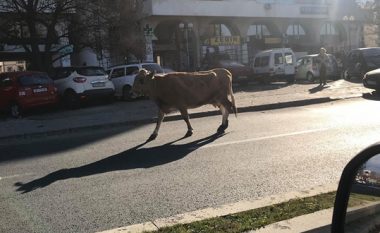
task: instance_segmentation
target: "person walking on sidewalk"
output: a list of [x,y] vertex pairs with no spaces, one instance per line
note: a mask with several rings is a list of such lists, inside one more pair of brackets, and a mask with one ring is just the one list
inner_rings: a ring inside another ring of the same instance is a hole
[[320,52],[318,55],[318,57],[319,71],[320,85],[326,85],[327,75],[327,65],[329,61],[329,58],[326,53],[327,52],[325,48],[322,47],[320,50]]

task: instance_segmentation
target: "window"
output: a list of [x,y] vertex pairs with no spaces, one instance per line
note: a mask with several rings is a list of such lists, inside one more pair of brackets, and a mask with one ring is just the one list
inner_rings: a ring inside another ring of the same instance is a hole
[[320,31],[320,34],[323,35],[338,35],[338,34],[333,24],[331,23],[327,23],[323,25]]
[[128,75],[137,74],[137,73],[139,70],[140,69],[136,66],[130,66],[132,67],[127,67],[126,70],[126,75]]
[[248,36],[256,36],[258,38],[262,38],[262,37],[271,35],[271,34],[268,29],[266,25],[256,24],[252,25],[251,24],[248,30]]
[[162,66],[160,66],[157,64],[146,64],[141,66],[143,67],[141,68],[147,69],[149,71],[157,73],[163,73],[163,71],[161,67]]
[[269,65],[269,63],[270,57],[268,56],[263,56],[261,57],[256,57],[254,65],[254,67],[264,67]]
[[282,53],[277,53],[274,55],[275,65],[283,64],[283,58]]
[[260,67],[260,57],[256,57],[254,63],[254,67]]
[[293,64],[293,57],[291,53],[285,53],[285,63],[288,64]]
[[85,68],[80,68],[76,69],[77,73],[81,75],[88,76],[101,76],[106,75],[106,73],[104,69],[100,67],[83,67]]
[[306,35],[306,34],[302,26],[298,24],[291,24],[293,25],[289,25],[287,29],[286,34],[290,36],[302,36]]
[[27,86],[44,85],[51,84],[52,82],[52,81],[47,75],[39,74],[34,74],[30,75],[25,75],[18,78],[20,79],[18,79],[22,87],[23,86]]
[[124,76],[124,74],[125,68],[116,68],[118,69],[114,69],[111,75],[111,78],[116,78]]
[[10,78],[6,77],[5,78],[1,78],[0,81],[0,87],[7,87],[12,86],[12,80]]

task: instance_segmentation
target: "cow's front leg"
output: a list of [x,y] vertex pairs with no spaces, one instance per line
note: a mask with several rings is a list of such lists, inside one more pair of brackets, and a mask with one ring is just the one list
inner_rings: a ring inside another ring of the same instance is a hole
[[187,109],[181,109],[180,112],[183,118],[187,125],[187,130],[188,128],[186,135],[185,133],[185,137],[189,137],[192,136],[193,132],[193,129],[190,123],[189,117]]
[[228,128],[228,119],[229,113],[225,106],[224,105],[220,105],[219,107],[222,114],[222,124],[218,127],[217,132],[219,133],[223,133],[226,131],[224,130]]
[[164,118],[164,112],[160,110],[159,109],[158,116],[158,117],[155,129],[149,138],[148,141],[155,140],[158,134],[158,132],[160,128],[162,122]]

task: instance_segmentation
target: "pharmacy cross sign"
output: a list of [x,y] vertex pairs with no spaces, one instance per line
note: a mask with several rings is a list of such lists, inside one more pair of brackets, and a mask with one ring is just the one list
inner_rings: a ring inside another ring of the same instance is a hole
[[144,28],[144,32],[145,36],[152,36],[153,34],[153,28],[148,25],[150,24],[146,24]]

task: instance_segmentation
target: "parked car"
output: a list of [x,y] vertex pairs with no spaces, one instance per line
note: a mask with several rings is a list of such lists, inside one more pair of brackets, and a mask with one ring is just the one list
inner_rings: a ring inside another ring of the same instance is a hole
[[111,98],[113,97],[115,90],[113,83],[109,80],[109,76],[102,67],[92,66],[86,66],[82,67],[65,67],[55,68],[52,73],[51,77],[52,77],[57,88],[59,94],[62,98],[65,104],[69,108],[78,108],[83,100],[94,97]]
[[255,55],[252,65],[254,74],[256,78],[260,81],[265,82],[269,82],[277,80],[285,80],[288,82],[294,82],[296,71],[296,58],[294,52],[289,48],[278,48],[262,51]]
[[53,83],[53,81],[46,73],[40,72],[27,71],[23,72],[16,72],[0,73],[0,109],[4,111],[9,111],[11,115],[16,118],[21,116],[24,111],[33,108],[40,106],[55,105],[58,101],[58,95],[57,90]]
[[232,75],[233,79],[232,78],[233,82],[240,82],[247,81],[251,78],[253,77],[253,72],[251,68],[237,61],[232,60],[228,59],[220,59],[222,60],[215,59],[212,64],[207,64],[202,67],[202,70],[208,70],[216,68],[224,68],[230,71]]
[[132,93],[132,88],[134,81],[136,75],[140,69],[145,69],[152,72],[159,74],[164,72],[162,68],[159,64],[155,63],[148,62],[146,63],[137,63],[120,65],[111,67],[107,70],[113,83],[115,87],[115,96],[119,97],[126,101],[135,98],[133,91]]
[[357,77],[362,78],[364,74],[370,71],[375,69],[380,68],[380,47],[373,47],[371,48],[360,48],[351,50],[347,56],[344,63],[343,78],[348,80],[353,77]]
[[[319,78],[318,59],[318,54],[312,54],[299,58],[297,61],[297,66],[296,79],[301,80],[307,80],[311,82]],[[339,70],[337,61],[334,55],[328,54],[327,55],[329,59],[329,63],[327,65],[327,77],[334,80],[338,79],[340,75],[340,71]]]
[[363,85],[367,88],[376,90],[377,93],[380,93],[380,68],[368,72],[364,75],[363,80]]

